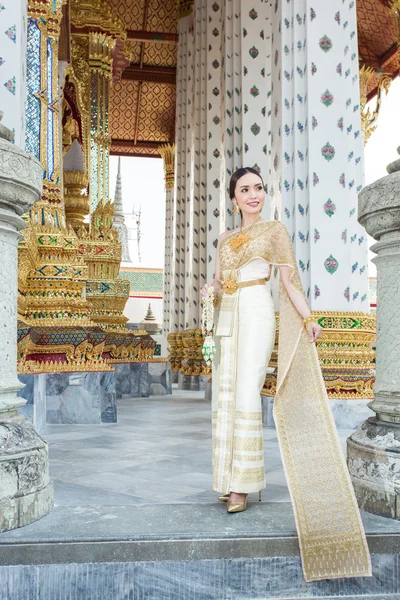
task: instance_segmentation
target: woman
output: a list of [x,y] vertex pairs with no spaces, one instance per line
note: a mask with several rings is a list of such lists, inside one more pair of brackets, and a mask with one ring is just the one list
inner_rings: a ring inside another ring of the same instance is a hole
[[[253,168],[241,168],[232,175],[229,190],[235,212],[240,211],[241,223],[240,228],[223,233],[218,241],[215,274],[212,284],[217,302],[215,317],[216,354],[213,365],[212,391],[213,409],[213,487],[227,503],[228,512],[241,512],[247,508],[247,493],[261,491],[265,486],[261,401],[260,396],[275,339],[275,313],[269,280],[274,266],[278,267],[280,275],[278,372],[274,414],[286,477],[293,504],[306,581],[337,577],[353,577],[371,574],[370,558],[356,501],[330,409],[314,343],[321,336],[321,328],[312,317],[302,287],[290,238],[284,226],[279,221],[265,222],[260,216],[265,197],[263,179]],[[200,292],[205,297],[209,286],[205,285]]]

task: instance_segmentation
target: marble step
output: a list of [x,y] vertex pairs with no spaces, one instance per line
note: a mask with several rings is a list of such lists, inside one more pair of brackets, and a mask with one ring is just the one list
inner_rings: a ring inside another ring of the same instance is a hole
[[363,519],[372,556],[374,577],[318,582],[306,584],[303,579],[292,510],[288,503],[257,503],[254,498],[246,512],[228,516],[223,503],[203,504],[91,506],[60,506],[42,520],[29,526],[0,535],[0,600],[214,600],[266,600],[270,598],[313,598],[338,599],[369,598],[373,599],[400,598],[400,522],[363,513]]
[[[144,561],[149,560],[224,559],[299,556],[299,549],[292,509],[289,503],[260,503],[250,497],[248,510],[242,513],[228,514],[224,503],[204,504],[102,505],[58,506],[48,516],[26,527],[0,534],[0,565],[85,563],[98,561],[107,562]],[[400,554],[400,522],[366,513],[361,513],[371,553]]]

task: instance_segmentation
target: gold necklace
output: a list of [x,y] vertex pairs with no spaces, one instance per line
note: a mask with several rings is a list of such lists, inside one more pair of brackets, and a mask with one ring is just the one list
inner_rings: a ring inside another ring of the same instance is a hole
[[[230,240],[229,244],[231,248],[234,252],[238,252],[241,247],[251,239],[246,233],[243,233],[242,229],[242,225],[241,223],[239,234],[235,236]],[[260,216],[259,219],[254,223],[246,228],[246,231],[248,231],[256,224],[261,220]]]

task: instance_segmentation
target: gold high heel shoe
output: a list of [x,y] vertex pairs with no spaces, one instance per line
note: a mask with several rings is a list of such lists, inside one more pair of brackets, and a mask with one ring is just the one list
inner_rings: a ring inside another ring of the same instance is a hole
[[[224,494],[218,497],[218,500],[225,502],[227,502],[229,499],[230,494],[228,493],[226,494]],[[262,500],[262,490],[260,490],[258,494],[259,496],[259,502],[263,501]]]
[[247,494],[245,494],[245,497],[243,501],[239,502],[235,502],[228,500],[227,501],[227,512],[229,513],[233,513],[245,511],[247,508]]

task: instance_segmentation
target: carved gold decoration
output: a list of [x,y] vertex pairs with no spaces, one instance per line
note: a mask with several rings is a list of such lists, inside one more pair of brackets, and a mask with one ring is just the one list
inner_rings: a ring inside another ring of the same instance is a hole
[[172,371],[179,371],[181,367],[184,354],[184,350],[182,338],[182,332],[176,332],[168,334],[167,338],[169,346],[169,359]]
[[209,376],[211,373],[211,366],[207,366],[203,358],[202,349],[204,340],[201,329],[189,329],[182,332],[170,333],[167,338],[169,345],[169,362],[173,371],[178,371],[184,375]]
[[164,165],[165,185],[166,189],[170,189],[174,187],[174,180],[175,158],[175,145],[165,144],[158,148],[160,154],[163,159]]
[[366,144],[372,134],[376,129],[382,101],[383,93],[387,94],[392,80],[391,76],[383,74],[380,78],[377,91],[377,95],[375,109],[371,112],[370,108],[367,105],[367,94],[368,84],[372,77],[376,75],[375,71],[370,67],[363,65],[359,72],[360,80],[360,96],[361,118],[361,123],[364,136],[364,144]]
[[178,17],[179,19],[192,13],[193,10],[194,0],[179,0],[177,1],[178,11]]
[[[375,352],[372,347],[376,334],[375,314],[338,312],[313,312],[313,317],[322,327],[322,336],[317,342],[317,348],[323,375],[329,399],[366,399],[373,398],[373,386],[375,378],[375,368],[374,364]],[[279,320],[277,314],[277,334],[274,348],[269,366],[272,371],[266,378],[262,394],[268,396],[274,396],[276,389],[276,375],[278,351],[278,340]]]
[[105,0],[70,0],[71,21],[76,28],[81,28],[85,30],[99,30],[115,37],[119,37],[124,40],[126,39],[126,32],[122,21],[111,8],[109,3]]
[[93,71],[99,71],[107,77],[111,77],[113,57],[113,52],[116,40],[106,34],[90,33],[89,36],[89,68]]
[[87,194],[88,181],[88,177],[86,173],[75,171],[64,171],[64,196],[65,210],[67,222],[71,225],[75,232],[79,230],[83,225],[85,217],[89,214],[90,209],[89,204],[89,198]]

